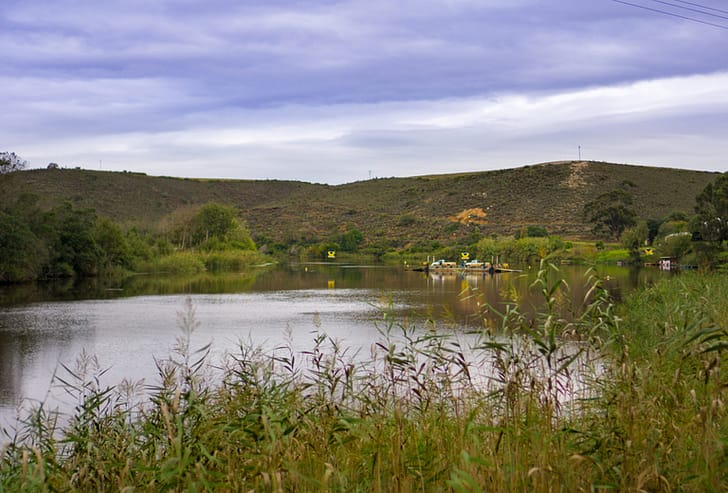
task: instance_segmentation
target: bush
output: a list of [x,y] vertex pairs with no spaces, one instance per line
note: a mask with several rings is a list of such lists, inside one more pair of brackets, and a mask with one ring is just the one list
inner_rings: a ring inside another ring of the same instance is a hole
[[498,258],[503,262],[519,264],[536,264],[541,260],[547,258],[563,247],[563,242],[552,240],[548,238],[526,238],[517,239],[509,238],[502,238],[498,239],[486,238],[482,239],[476,244],[477,257],[487,261]]
[[515,237],[517,239],[525,238],[548,237],[549,235],[545,227],[533,225],[530,225],[516,232]]
[[675,258],[680,260],[692,250],[692,234],[688,232],[670,234],[658,242],[658,251],[661,256],[666,256]]
[[192,252],[177,252],[170,255],[152,259],[151,261],[141,263],[142,270],[157,273],[183,274],[186,275],[202,273],[206,269],[203,260],[200,255]]
[[417,219],[414,215],[410,214],[405,214],[401,216],[400,216],[397,222],[397,226],[402,227],[409,227],[414,225],[417,223]]

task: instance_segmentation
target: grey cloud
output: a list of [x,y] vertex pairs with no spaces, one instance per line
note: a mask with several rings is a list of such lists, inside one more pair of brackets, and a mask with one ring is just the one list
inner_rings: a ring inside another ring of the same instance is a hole
[[[719,72],[728,67],[728,50],[724,50],[728,31],[652,14],[606,0],[546,2],[542,0],[344,1],[178,1],[4,0],[0,9],[0,81],[5,89],[0,96],[6,118],[0,129],[8,144],[40,148],[32,140],[97,138],[107,143],[87,155],[119,149],[116,160],[199,163],[193,148],[158,145],[164,134],[248,128],[259,117],[272,127],[276,120],[302,127],[313,126],[321,119],[334,127],[343,116],[328,120],[327,108],[348,108],[371,119],[381,105],[411,102],[419,109],[450,99],[468,101],[474,98],[522,95],[526,98],[593,87],[620,86],[643,80]],[[352,162],[351,168],[366,167],[378,157],[397,156],[403,167],[400,174],[444,160],[453,166],[469,166],[491,156],[496,163],[514,163],[537,154],[520,149],[521,134],[504,131],[510,116],[501,114],[499,122],[458,125],[454,129],[409,127],[391,122],[340,128],[341,136],[309,146],[247,144],[236,149],[211,143],[200,152],[216,155],[227,173],[254,173],[257,168],[234,165],[248,153],[269,170],[298,176],[300,162],[328,177],[334,161]],[[705,116],[698,107],[696,116],[659,113],[644,118],[650,123],[632,129],[649,135],[714,133],[701,123]],[[563,138],[550,141],[534,127],[523,125],[544,154],[558,157],[559,149],[571,149],[576,138],[588,141],[583,121],[567,121],[556,132]],[[135,154],[118,142],[138,134],[156,143]],[[622,136],[618,128],[595,125],[592,131]],[[708,119],[724,130],[728,124],[713,113]],[[498,134],[503,140],[482,137],[483,131]],[[72,152],[72,159],[94,160]],[[521,124],[529,115],[511,118]],[[291,106],[301,108],[292,116]]]
[[514,88],[527,90],[572,87],[602,82],[631,81],[646,76],[673,75],[698,70],[715,70],[724,66],[728,56],[717,50],[714,57],[688,56],[706,48],[712,36],[687,37],[689,42],[674,48],[673,32],[652,30],[648,22],[663,23],[608,2],[464,2],[352,2],[311,2],[240,4],[233,2],[207,2],[204,7],[188,2],[86,3],[82,12],[74,11],[67,2],[11,3],[9,10],[16,30],[26,26],[30,39],[4,40],[4,52],[16,54],[10,64],[29,73],[57,73],[65,76],[172,77],[185,80],[198,91],[207,90],[239,104],[279,104],[294,101],[380,101],[434,97],[485,94]]

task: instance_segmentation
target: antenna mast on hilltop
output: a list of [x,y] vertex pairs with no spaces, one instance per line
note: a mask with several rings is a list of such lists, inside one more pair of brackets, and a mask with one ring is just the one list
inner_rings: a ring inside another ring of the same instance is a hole
[[580,162],[581,160],[581,145],[579,145],[578,148],[578,158]]

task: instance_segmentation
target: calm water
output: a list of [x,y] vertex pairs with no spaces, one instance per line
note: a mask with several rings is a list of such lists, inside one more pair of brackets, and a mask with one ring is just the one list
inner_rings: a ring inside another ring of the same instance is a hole
[[[180,332],[178,317],[188,298],[192,301],[199,325],[192,337],[193,348],[212,343],[213,356],[219,358],[227,351],[234,352],[241,340],[271,348],[287,343],[297,350],[311,349],[315,332],[323,332],[365,355],[378,336],[377,326],[382,326],[383,311],[393,313],[404,323],[419,323],[428,318],[444,330],[482,326],[485,303],[501,308],[506,302],[517,302],[528,312],[541,301],[528,289],[536,272],[465,276],[428,274],[409,271],[400,267],[308,263],[262,269],[254,275],[231,274],[183,279],[139,276],[120,281],[97,281],[78,284],[8,287],[0,287],[0,421],[11,421],[19,406],[42,399],[57,400],[58,389],[51,384],[54,371],[63,376],[62,364],[72,367],[82,351],[97,357],[102,368],[108,368],[103,381],[114,385],[124,378],[155,383],[156,371],[155,358],[167,358]],[[661,275],[655,270],[632,271],[616,267],[599,269],[599,275],[609,279],[606,284],[616,297]],[[586,292],[584,268],[568,266],[561,268],[578,304]]]

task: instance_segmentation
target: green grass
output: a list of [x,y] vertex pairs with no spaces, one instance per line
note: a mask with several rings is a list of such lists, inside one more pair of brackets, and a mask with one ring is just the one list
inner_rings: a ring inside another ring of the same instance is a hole
[[[173,355],[159,365],[159,384],[147,389],[151,397],[143,400],[138,386],[126,384],[111,388],[100,386],[92,357],[83,356],[62,382],[79,404],[64,426],[44,407],[27,417],[0,456],[0,491],[399,491],[726,491],[728,484],[728,414],[725,407],[728,372],[723,360],[728,344],[728,275],[685,275],[665,279],[619,306],[613,306],[597,280],[583,305],[564,307],[564,285],[554,267],[543,267],[532,288],[543,294],[546,308],[532,321],[512,307],[502,313],[498,325],[485,325],[481,333],[460,335],[438,333],[433,326],[415,327],[394,321],[384,309],[373,360],[358,359],[324,334],[315,335],[311,348],[302,353],[284,347],[268,353],[244,343],[228,358],[216,377],[210,377],[207,348],[190,348],[190,334],[197,325],[191,303],[182,314],[181,331]],[[476,290],[462,296],[480,296]]]
[[604,250],[597,252],[594,256],[594,262],[605,263],[628,262],[630,261],[629,250],[625,248],[612,248]]
[[264,263],[267,258],[254,251],[248,250],[222,250],[209,252],[199,251],[184,251],[176,252],[135,265],[137,271],[181,275],[193,275],[205,272],[234,272],[248,270],[254,265]]

